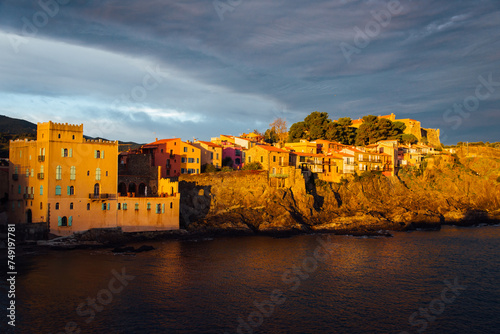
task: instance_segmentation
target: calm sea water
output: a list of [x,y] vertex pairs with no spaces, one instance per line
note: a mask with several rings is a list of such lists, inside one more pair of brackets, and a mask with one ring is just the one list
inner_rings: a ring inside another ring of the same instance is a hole
[[[107,250],[44,251],[18,258],[16,333],[98,333],[403,333],[500,333],[500,227],[491,226],[478,228],[445,227],[438,232],[395,233],[395,238],[359,238],[342,236],[310,235],[281,239],[262,237],[223,238],[211,240],[152,242],[156,250],[135,255],[114,255]],[[0,328],[7,329],[5,317]]]

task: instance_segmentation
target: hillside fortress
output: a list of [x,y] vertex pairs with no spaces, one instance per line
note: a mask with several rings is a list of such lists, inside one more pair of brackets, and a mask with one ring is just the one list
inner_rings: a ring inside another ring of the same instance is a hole
[[[441,146],[440,139],[440,130],[438,129],[422,128],[420,121],[408,118],[404,119],[397,119],[394,113],[389,114],[391,115],[377,116],[380,118],[384,118],[389,120],[392,122],[401,122],[406,125],[405,134],[413,134],[421,142],[423,138],[427,138],[428,144],[437,147]],[[363,121],[362,119],[352,120],[352,127],[359,128]]]

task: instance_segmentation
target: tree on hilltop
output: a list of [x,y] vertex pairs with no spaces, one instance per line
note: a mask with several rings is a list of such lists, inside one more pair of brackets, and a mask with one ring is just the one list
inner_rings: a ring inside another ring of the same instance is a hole
[[380,118],[376,116],[372,115],[368,115],[363,117],[363,122],[360,126],[356,134],[355,145],[362,146],[375,143],[381,140],[392,139],[400,139],[406,127],[404,123],[400,122],[396,122],[394,123],[389,120],[385,118]]
[[356,128],[352,128],[352,122],[351,118],[347,117],[341,118],[335,122],[331,122],[328,126],[325,135],[326,140],[336,141],[346,145],[350,145],[354,144],[356,135]]

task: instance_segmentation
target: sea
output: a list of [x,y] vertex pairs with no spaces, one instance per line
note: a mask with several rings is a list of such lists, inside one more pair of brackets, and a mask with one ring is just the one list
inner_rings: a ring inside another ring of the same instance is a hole
[[35,248],[16,258],[17,272],[15,287],[16,318],[15,327],[9,326],[6,312],[8,283],[4,275],[1,284],[3,318],[0,327],[0,333],[244,333],[392,333],[397,334],[420,333],[500,333],[500,226],[464,227],[445,226],[439,231],[394,232],[392,237],[361,237],[320,234],[277,238],[260,236],[203,238],[189,240],[144,242],[132,246],[151,245],[156,250],[134,254],[114,254],[110,249],[61,251]]

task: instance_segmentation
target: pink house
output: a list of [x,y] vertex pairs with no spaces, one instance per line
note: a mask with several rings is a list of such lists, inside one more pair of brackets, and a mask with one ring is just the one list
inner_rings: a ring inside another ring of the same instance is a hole
[[228,142],[222,142],[222,159],[224,164],[224,159],[228,157],[232,159],[233,163],[233,164],[232,168],[239,169],[243,167],[245,160],[245,149],[242,147],[238,145]]

